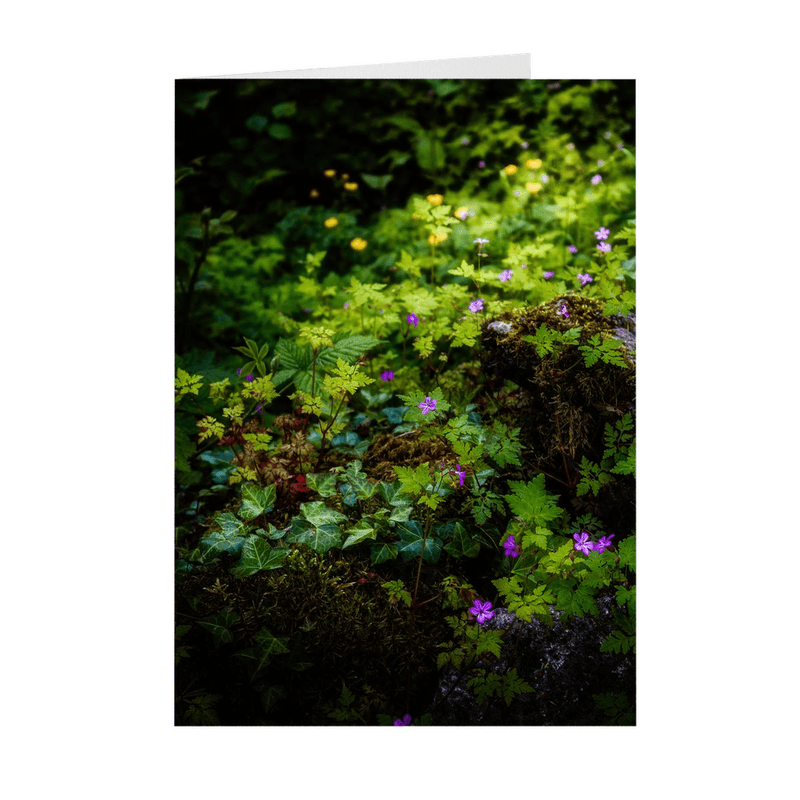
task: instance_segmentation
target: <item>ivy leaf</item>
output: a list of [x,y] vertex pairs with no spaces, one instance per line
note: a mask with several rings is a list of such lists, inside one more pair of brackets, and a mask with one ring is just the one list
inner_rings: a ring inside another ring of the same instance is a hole
[[252,520],[259,516],[272,510],[275,504],[276,492],[276,486],[270,485],[262,488],[252,483],[242,484],[241,490],[242,504],[238,515],[245,520]]
[[232,642],[233,638],[230,628],[241,619],[239,615],[227,609],[225,609],[199,622],[200,625],[210,631],[214,639],[215,645]]
[[370,481],[366,475],[361,470],[361,461],[354,461],[349,464],[345,473],[344,477],[348,482],[347,484],[358,499],[368,499],[377,491],[378,486]]
[[333,496],[337,493],[336,482],[336,476],[330,473],[321,473],[317,474],[310,474],[306,475],[309,488],[315,491],[323,497],[328,497]]
[[339,522],[345,521],[348,518],[343,514],[326,506],[324,502],[320,501],[315,501],[308,503],[301,504],[300,511],[301,515],[312,525],[316,527],[324,525],[338,525]]
[[398,551],[405,562],[422,555],[423,559],[432,563],[436,563],[440,555],[443,542],[438,538],[430,536],[424,541],[424,531],[417,521],[410,521],[398,525],[396,531],[401,538],[397,545]]
[[377,529],[362,519],[357,522],[356,525],[349,529],[347,538],[342,545],[342,549],[352,546],[366,539],[375,539],[377,534]]
[[455,558],[465,557],[472,558],[476,557],[479,553],[480,549],[480,544],[470,536],[465,527],[458,521],[451,521],[436,529],[437,534],[445,541],[449,541],[444,548],[447,553]]
[[397,557],[398,553],[397,545],[390,543],[385,543],[381,542],[372,546],[371,553],[371,560],[373,564],[379,564]]
[[207,553],[228,553],[234,555],[239,555],[247,538],[247,530],[243,522],[230,512],[224,512],[216,516],[214,521],[220,526],[220,530],[206,533],[200,540],[199,544]]
[[243,547],[241,559],[231,570],[232,574],[239,578],[248,577],[260,571],[280,568],[289,552],[289,548],[283,547],[272,547],[268,541],[257,536],[253,536],[246,541]]

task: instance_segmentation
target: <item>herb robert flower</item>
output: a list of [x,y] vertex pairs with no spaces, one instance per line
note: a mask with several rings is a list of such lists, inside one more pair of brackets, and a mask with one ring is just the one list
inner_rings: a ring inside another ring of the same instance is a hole
[[418,406],[422,411],[422,414],[425,415],[435,410],[437,405],[437,400],[429,396],[426,396],[425,400],[419,403]]
[[491,610],[491,601],[482,602],[478,599],[476,599],[472,608],[468,609],[468,613],[476,617],[478,624],[482,624],[494,617],[495,612]]

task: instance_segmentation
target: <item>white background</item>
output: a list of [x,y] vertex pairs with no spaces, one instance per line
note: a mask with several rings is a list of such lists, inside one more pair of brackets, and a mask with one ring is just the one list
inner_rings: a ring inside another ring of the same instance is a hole
[[[452,2],[282,4],[227,2],[26,4],[4,14],[3,305],[4,536],[4,724],[10,734],[3,771],[9,797],[187,797],[369,794],[390,798],[469,790],[469,796],[578,796],[787,797],[790,746],[797,711],[794,651],[797,519],[787,507],[796,481],[794,286],[797,212],[796,89],[788,83],[793,45],[783,3],[761,2],[758,18],[741,6],[679,2],[666,5],[573,3],[558,8],[528,3],[473,4]],[[172,664],[173,96],[175,78],[530,52],[532,78],[633,78],[637,80],[638,260],[639,662],[638,725],[629,729],[211,729],[173,728]]]

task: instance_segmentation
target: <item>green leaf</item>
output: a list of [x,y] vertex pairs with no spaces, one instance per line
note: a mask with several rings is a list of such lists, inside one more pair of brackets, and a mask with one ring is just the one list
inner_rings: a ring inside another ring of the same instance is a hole
[[399,553],[405,562],[422,555],[423,559],[432,563],[436,563],[440,555],[443,543],[440,539],[430,535],[427,540],[424,540],[424,531],[417,521],[409,521],[397,525],[396,531],[400,538],[397,547]]
[[230,628],[241,619],[239,615],[227,609],[225,609],[199,622],[199,624],[211,632],[214,639],[215,645],[232,642],[233,638]]
[[259,133],[268,125],[268,119],[259,115],[253,115],[245,123],[246,127],[254,132]]
[[350,487],[358,499],[368,499],[376,492],[378,488],[377,484],[371,482],[365,473],[361,472],[361,461],[353,461],[348,466],[343,478]]
[[636,570],[636,544],[635,537],[631,536],[620,543],[618,550],[621,566],[627,567],[635,572]]
[[278,123],[275,123],[269,126],[268,131],[269,135],[274,139],[281,140],[291,139],[292,135],[292,130],[286,125]]
[[401,483],[401,491],[406,494],[414,496],[426,491],[426,486],[431,482],[431,478],[429,466],[426,462],[414,468],[409,468],[398,466],[392,466]]
[[366,539],[375,539],[377,534],[377,529],[362,519],[346,532],[349,534],[342,546],[342,550]]
[[389,182],[392,180],[393,176],[390,174],[380,176],[361,173],[361,176],[365,183],[365,184],[374,189],[379,190],[385,189]]
[[280,118],[293,116],[296,112],[297,103],[294,101],[277,104],[271,110],[274,117]]
[[205,534],[198,543],[208,553],[229,553],[233,555],[239,555],[247,538],[247,529],[243,522],[230,512],[224,512],[217,515],[214,521],[220,526],[221,531],[212,531]]
[[321,350],[318,357],[318,362],[326,367],[334,366],[340,358],[348,364],[352,364],[360,357],[379,344],[380,340],[370,336],[352,335],[338,339],[334,336],[334,348]]
[[464,557],[473,558],[477,556],[480,550],[480,544],[470,536],[470,535],[460,521],[451,521],[436,528],[436,532],[439,537],[447,543],[444,548],[447,553],[455,558],[459,558]]
[[257,517],[272,510],[275,504],[276,492],[276,487],[272,484],[262,488],[252,483],[244,483],[241,488],[242,505],[239,511],[239,516],[245,520],[252,520]]
[[268,541],[257,536],[253,536],[244,543],[240,561],[230,570],[234,576],[239,578],[248,577],[260,571],[279,568],[290,551],[288,547],[273,547]]
[[561,511],[556,502],[549,496],[544,487],[545,475],[540,473],[536,478],[526,483],[515,481],[509,481],[509,487],[514,493],[505,497],[513,513],[526,522],[531,522],[538,526],[546,527],[547,523],[558,517]]
[[307,474],[307,482],[309,487],[324,497],[328,497],[336,495],[337,491],[336,484],[336,475],[329,473],[321,473],[319,474]]
[[313,502],[301,504],[300,513],[308,522],[316,527],[324,525],[335,525],[347,519],[345,515],[335,510],[330,508],[323,501],[313,501]]
[[392,543],[387,543],[381,542],[373,545],[371,551],[371,560],[373,564],[379,564],[397,557],[398,553],[398,549],[396,545]]

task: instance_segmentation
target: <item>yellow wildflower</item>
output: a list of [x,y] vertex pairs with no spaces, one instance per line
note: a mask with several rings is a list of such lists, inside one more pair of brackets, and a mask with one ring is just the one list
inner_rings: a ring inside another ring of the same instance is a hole
[[536,193],[540,191],[542,187],[540,182],[530,182],[526,184],[526,189],[531,193]]
[[319,193],[316,189],[312,189],[308,195],[312,198],[317,198],[319,197]]
[[517,167],[516,165],[510,164],[505,167],[503,171],[508,175],[512,175],[517,171]]
[[526,163],[526,168],[533,170],[539,169],[542,165],[542,160],[537,158],[535,159],[529,159]]
[[343,173],[341,177],[345,181],[349,179],[349,174],[345,173]]
[[350,246],[355,250],[360,251],[367,247],[367,242],[360,238],[355,238],[350,242]]
[[438,244],[444,241],[448,238],[447,232],[444,232],[440,234],[431,234],[428,238],[429,244],[434,245]]
[[338,221],[336,218],[332,217],[327,219],[324,222],[324,226],[327,228],[332,228],[338,225]]
[[426,197],[427,201],[434,206],[439,206],[443,201],[443,196],[438,194],[431,194]]
[[464,220],[466,219],[468,212],[468,208],[464,206],[458,208],[455,212],[454,216],[459,219]]
[[350,183],[345,183],[344,186],[345,190],[350,191],[356,191],[358,187],[358,184],[354,182],[348,182]]
[[336,169],[328,169],[323,172],[325,176],[330,178],[335,177],[336,173]]

